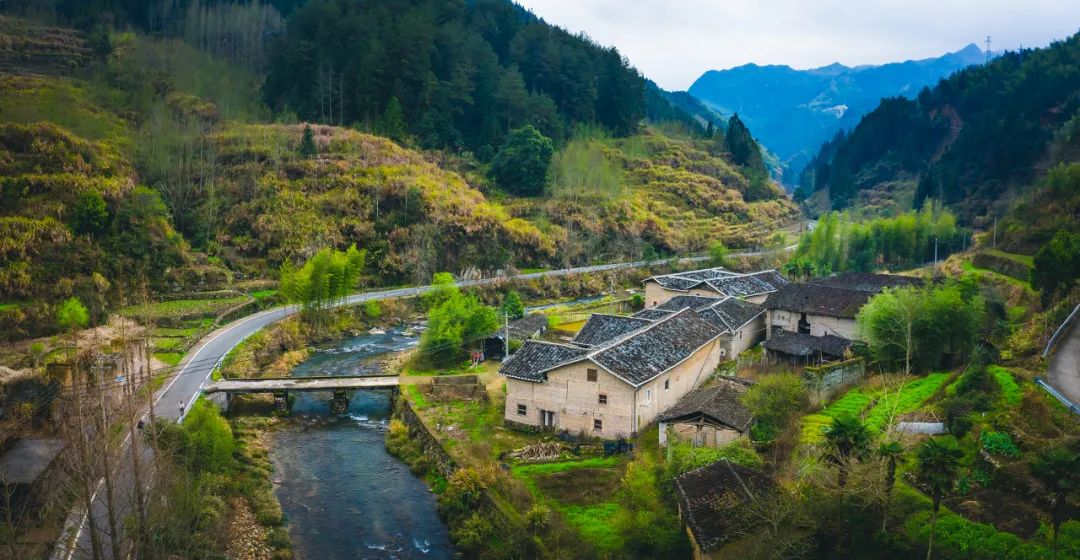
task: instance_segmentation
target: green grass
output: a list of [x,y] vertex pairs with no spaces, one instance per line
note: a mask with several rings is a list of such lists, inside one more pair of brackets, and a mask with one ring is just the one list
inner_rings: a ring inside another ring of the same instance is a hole
[[518,269],[520,274],[532,274],[536,273],[545,272],[551,270],[550,268],[536,267],[529,267],[523,268]]
[[612,502],[600,502],[602,503],[585,506],[561,506],[557,507],[569,524],[577,529],[583,539],[592,544],[602,553],[609,553],[619,550],[623,545],[623,540],[613,525],[612,520],[620,509],[619,504]]
[[20,307],[25,304],[22,302],[14,302],[10,303],[0,303],[0,312],[2,312],[16,309]]
[[219,314],[247,300],[247,296],[236,296],[238,297],[197,300],[178,300],[130,306],[120,309],[119,313],[124,316],[134,318],[141,318],[145,316],[156,318],[181,318],[199,316],[210,316]]
[[170,366],[177,366],[185,354],[178,352],[155,352],[154,357]]
[[1011,253],[996,249],[991,249],[986,251],[989,254],[1000,257],[1005,258],[1029,267],[1034,267],[1034,257],[1030,255],[1026,255],[1014,253]]
[[999,386],[1001,390],[1001,396],[1006,405],[1011,406],[1015,406],[1020,403],[1022,396],[1022,390],[1011,373],[1007,370],[999,366],[992,366],[987,367],[988,373],[992,376]]
[[403,385],[402,388],[403,392],[408,400],[413,404],[416,410],[422,410],[428,408],[430,404],[424,395],[416,385],[410,385]]
[[820,412],[803,417],[801,433],[803,442],[811,444],[819,443],[823,437],[825,429],[832,425],[832,419],[845,413],[857,417],[872,401],[874,395],[868,395],[857,389],[852,389]]
[[257,300],[259,300],[274,296],[279,292],[276,290],[260,290],[251,292],[250,295]]
[[610,457],[603,457],[591,458],[579,461],[568,461],[520,465],[512,467],[511,471],[516,475],[531,476],[553,474],[581,468],[610,468],[618,466],[622,461],[619,457],[614,456]]
[[184,345],[185,339],[178,337],[165,337],[163,338],[154,338],[153,343],[155,348],[160,351],[175,351]]
[[866,419],[867,426],[873,430],[878,431],[882,430],[892,414],[898,416],[918,409],[936,393],[949,380],[951,373],[933,373],[904,385],[900,391],[883,394],[876,404],[868,413]]
[[153,336],[161,338],[176,337],[190,337],[198,334],[201,328],[197,327],[185,328],[173,328],[159,327],[154,329],[153,330]]
[[1034,290],[1029,283],[1007,275],[992,270],[977,267],[969,261],[965,261],[961,263],[961,268],[968,273],[988,275],[993,278],[1000,280],[1024,289],[1029,292],[1034,293]]

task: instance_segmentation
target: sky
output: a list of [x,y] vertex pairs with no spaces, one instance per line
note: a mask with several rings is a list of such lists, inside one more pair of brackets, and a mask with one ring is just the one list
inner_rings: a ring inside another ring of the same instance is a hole
[[668,90],[686,90],[705,70],[729,68],[747,63],[784,64],[797,68],[813,68],[839,62],[849,66],[882,63],[932,57],[960,49],[972,42],[984,49],[986,36],[991,35],[991,50],[1045,46],[1053,40],[1067,37],[1080,30],[1080,0],[552,0],[515,0],[545,20],[575,33],[583,32],[602,45],[615,45],[644,75]]

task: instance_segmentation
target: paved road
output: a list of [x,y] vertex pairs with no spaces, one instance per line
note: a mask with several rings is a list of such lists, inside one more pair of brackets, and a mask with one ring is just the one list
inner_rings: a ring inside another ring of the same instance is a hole
[[[210,333],[192,348],[174,370],[174,374],[156,394],[154,400],[154,417],[175,421],[180,420],[200,394],[212,373],[230,351],[246,338],[271,324],[297,313],[300,309],[295,306],[284,306],[263,311],[234,321]],[[51,560],[67,560],[92,558],[90,538],[86,528],[90,518],[80,510],[76,510],[68,517],[62,536],[54,550]],[[636,268],[668,261],[636,261],[521,274],[508,278],[503,277],[459,281],[455,283],[460,287],[492,284],[507,279],[530,279]],[[370,292],[350,296],[340,305],[351,305],[368,301],[418,296],[430,290],[431,285]],[[102,529],[104,555],[109,556],[108,536],[104,535],[107,516],[107,507],[103,483],[99,483],[92,505],[94,524]],[[129,459],[131,441],[125,437],[120,454],[122,459],[114,477],[116,488],[131,488],[133,479],[131,463]],[[135,441],[145,466],[151,459],[149,449]],[[116,501],[120,508],[130,503],[126,493],[117,492]],[[689,257],[669,260],[687,263],[704,261],[709,257]],[[734,253],[733,257],[763,255],[765,251]],[[145,419],[150,413],[147,409],[142,415]]]
[[1058,344],[1049,364],[1047,374],[1047,382],[1075,404],[1080,405],[1080,329],[1077,325],[1079,319],[1070,326],[1068,331],[1062,334],[1062,339]]

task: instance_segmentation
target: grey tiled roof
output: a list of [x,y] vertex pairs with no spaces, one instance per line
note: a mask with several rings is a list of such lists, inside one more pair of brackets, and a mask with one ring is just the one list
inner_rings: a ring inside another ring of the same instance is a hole
[[[512,339],[528,339],[547,329],[548,321],[548,317],[540,313],[532,313],[520,319],[510,322],[507,329]],[[502,336],[501,330],[498,336]]]
[[652,277],[647,280],[655,281],[665,288],[673,290],[686,291],[700,287],[715,291],[722,295],[741,297],[746,297],[773,292],[789,282],[775,270],[768,270],[745,274],[737,273],[720,268],[712,268]]
[[588,357],[614,375],[636,387],[663,373],[689,357],[702,346],[718,337],[723,331],[718,325],[706,320],[690,309],[685,309],[653,324],[631,336],[624,338],[591,353]]
[[696,542],[703,552],[711,552],[735,535],[738,528],[749,521],[730,508],[759,499],[775,487],[774,482],[766,473],[724,460],[682,474],[674,480],[682,515]]
[[925,282],[920,278],[895,275],[866,273],[860,272],[848,272],[834,276],[811,280],[810,283],[814,284],[854,290],[871,293],[877,293],[888,287],[893,287],[921,285]]
[[720,302],[722,298],[718,297],[691,295],[677,295],[662,304],[658,305],[655,309],[670,311],[677,311],[682,309],[689,308],[699,311]]
[[802,283],[791,283],[783,287],[778,291],[769,295],[765,302],[765,308],[770,309],[776,309],[842,318],[854,318],[859,310],[869,299],[873,294],[868,292],[825,285]]
[[845,338],[833,335],[817,336],[778,330],[773,333],[772,337],[763,343],[763,347],[769,350],[802,357],[811,356],[820,353],[835,357],[843,357],[845,350],[852,345],[852,341]]
[[33,484],[41,478],[54,462],[67,445],[65,441],[57,439],[33,438],[19,440],[14,446],[0,457],[0,480],[12,485],[19,484]]
[[653,308],[651,309],[644,309],[634,314],[633,317],[651,320],[657,320],[665,318],[673,312],[670,311],[662,310],[658,308]]
[[742,404],[741,397],[748,387],[739,383],[721,380],[719,385],[703,389],[698,389],[686,394],[672,407],[659,416],[658,420],[664,422],[676,422],[695,419],[700,415],[743,433],[749,428],[752,418],[750,411]]
[[707,281],[708,286],[719,293],[735,297],[749,297],[774,292],[789,282],[775,271],[771,270],[748,274],[721,278]]
[[508,377],[530,381],[543,381],[547,371],[563,365],[577,361],[587,354],[588,349],[572,346],[532,340],[527,340],[518,351],[513,354],[500,368],[500,373]]
[[650,325],[652,321],[640,318],[601,314],[592,314],[572,340],[572,343],[583,346],[596,346],[612,340],[634,331]]
[[729,297],[710,307],[709,310],[720,318],[730,331],[734,332],[753,319],[765,312],[765,308],[763,306],[733,297]]

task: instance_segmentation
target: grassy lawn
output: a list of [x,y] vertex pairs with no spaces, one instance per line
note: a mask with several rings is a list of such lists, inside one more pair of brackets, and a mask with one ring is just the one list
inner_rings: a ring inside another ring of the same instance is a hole
[[989,254],[1000,257],[1005,258],[1029,267],[1034,267],[1034,256],[1015,253],[1011,253],[996,249],[991,249],[986,251]]
[[802,443],[817,444],[823,439],[825,429],[831,426],[833,418],[842,414],[846,413],[857,417],[872,401],[874,395],[865,393],[857,388],[850,390],[841,397],[818,413],[808,415],[802,418],[801,439]]
[[250,295],[257,300],[259,300],[274,296],[279,292],[276,290],[260,290],[251,292]]
[[991,270],[977,267],[969,261],[965,261],[961,263],[961,268],[966,272],[971,273],[988,275],[993,278],[1000,280],[1021,288],[1033,295],[1035,292],[1029,283],[1007,275]]
[[988,366],[987,371],[995,380],[1001,390],[1001,397],[1004,403],[1008,406],[1015,406],[1020,403],[1022,396],[1022,390],[1011,373],[1007,370],[999,366]]
[[942,388],[942,386],[951,378],[951,373],[933,373],[904,385],[901,390],[881,395],[876,404],[871,408],[866,417],[866,423],[869,428],[876,431],[882,430],[891,419],[903,414],[917,410]]
[[624,457],[597,457],[584,460],[522,465],[511,467],[512,474],[523,482],[536,499],[559,511],[570,525],[580,533],[583,539],[597,547],[602,554],[617,551],[623,544],[622,539],[611,523],[612,518],[619,512],[620,505],[613,500],[622,479]]
[[154,357],[170,366],[176,366],[180,362],[184,355],[184,353],[178,352],[155,352]]
[[119,313],[124,316],[137,319],[146,316],[154,318],[173,318],[178,319],[201,316],[215,316],[247,300],[247,296],[235,296],[237,297],[196,300],[178,300],[130,306],[120,309]]

